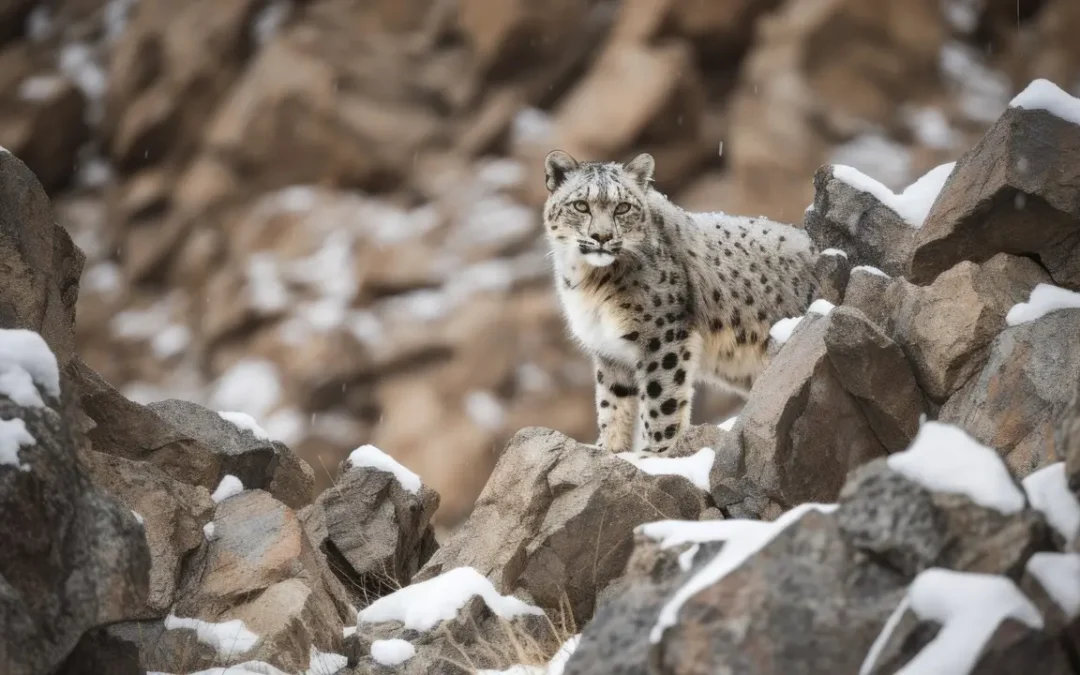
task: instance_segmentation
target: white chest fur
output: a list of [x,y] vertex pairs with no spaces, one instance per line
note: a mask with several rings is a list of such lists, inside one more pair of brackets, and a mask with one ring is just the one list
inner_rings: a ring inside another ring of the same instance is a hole
[[634,365],[639,357],[638,348],[634,343],[623,338],[631,329],[612,307],[603,305],[595,294],[582,292],[560,285],[559,293],[563,308],[571,331],[587,350],[597,353],[630,366]]

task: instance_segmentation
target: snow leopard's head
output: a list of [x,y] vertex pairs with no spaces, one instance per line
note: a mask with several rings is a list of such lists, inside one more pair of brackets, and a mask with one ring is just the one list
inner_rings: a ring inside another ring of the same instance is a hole
[[633,253],[638,245],[646,239],[650,216],[645,196],[654,173],[654,158],[646,152],[626,163],[579,162],[564,151],[554,149],[545,159],[546,186],[550,194],[544,206],[545,231],[557,256],[580,256],[588,264],[597,267],[605,267],[615,262],[620,256]]

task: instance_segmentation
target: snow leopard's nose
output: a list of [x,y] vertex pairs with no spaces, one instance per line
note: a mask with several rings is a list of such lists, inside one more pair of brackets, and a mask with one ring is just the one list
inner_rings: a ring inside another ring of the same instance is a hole
[[592,235],[592,239],[597,242],[597,244],[602,247],[613,239],[613,233],[597,233]]

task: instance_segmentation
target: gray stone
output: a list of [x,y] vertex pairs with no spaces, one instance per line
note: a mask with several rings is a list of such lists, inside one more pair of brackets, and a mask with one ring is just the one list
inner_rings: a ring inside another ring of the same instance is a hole
[[889,335],[893,333],[893,320],[886,298],[887,291],[894,279],[869,272],[865,269],[855,268],[850,274],[848,284],[844,294],[844,305],[860,311]]
[[823,254],[818,256],[814,266],[813,273],[818,282],[817,297],[828,301],[835,305],[841,304],[844,299],[844,292],[848,285],[851,271],[851,263],[846,255],[831,254]]

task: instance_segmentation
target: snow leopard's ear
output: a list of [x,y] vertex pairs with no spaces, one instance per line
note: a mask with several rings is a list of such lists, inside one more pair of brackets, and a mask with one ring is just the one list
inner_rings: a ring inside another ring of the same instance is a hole
[[566,152],[561,150],[553,150],[545,157],[545,165],[546,187],[549,192],[554,192],[565,181],[567,174],[577,168],[579,164],[573,157]]
[[644,189],[653,179],[655,167],[655,161],[651,154],[647,153],[642,153],[624,165],[625,170],[635,182],[636,182]]

